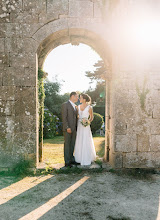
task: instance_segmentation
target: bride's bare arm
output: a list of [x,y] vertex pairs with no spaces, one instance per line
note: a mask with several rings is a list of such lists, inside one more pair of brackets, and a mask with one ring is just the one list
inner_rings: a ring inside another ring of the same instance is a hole
[[89,121],[92,122],[94,118],[93,111],[92,107],[90,106],[89,110],[89,114],[90,118],[89,116]]

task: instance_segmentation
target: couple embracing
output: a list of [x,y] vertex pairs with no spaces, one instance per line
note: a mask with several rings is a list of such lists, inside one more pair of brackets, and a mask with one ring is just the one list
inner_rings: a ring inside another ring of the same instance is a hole
[[[79,165],[77,164],[86,165],[90,165],[92,161],[96,160],[96,154],[90,127],[90,123],[92,122],[93,118],[93,111],[91,105],[90,107],[91,98],[86,94],[81,94],[80,96],[80,100],[78,94],[75,92],[70,93],[70,97],[69,101],[63,104],[62,107],[62,119],[63,123],[64,143],[64,154],[65,166],[68,167],[72,167],[72,165]],[[78,98],[81,104],[77,106],[75,103],[78,102]]]

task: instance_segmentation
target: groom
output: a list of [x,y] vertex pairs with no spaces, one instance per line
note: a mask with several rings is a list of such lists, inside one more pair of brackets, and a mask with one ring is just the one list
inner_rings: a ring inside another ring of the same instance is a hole
[[62,107],[62,117],[63,125],[64,143],[64,153],[65,167],[72,167],[73,164],[79,164],[75,162],[75,159],[73,155],[75,143],[76,138],[77,120],[78,110],[77,112],[77,107],[75,104],[78,100],[78,94],[75,92],[71,92],[69,101],[63,104]]

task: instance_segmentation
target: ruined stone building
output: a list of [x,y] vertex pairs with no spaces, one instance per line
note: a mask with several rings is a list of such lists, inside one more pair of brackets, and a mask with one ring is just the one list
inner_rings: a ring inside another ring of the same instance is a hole
[[[113,167],[122,168],[138,168],[160,167],[160,64],[159,60],[160,56],[156,34],[155,29],[150,29],[149,35],[146,28],[146,35],[141,39],[139,34],[145,25],[143,22],[157,22],[159,18],[158,13],[160,9],[160,5],[159,1],[142,0],[108,0],[104,1],[98,0],[0,0],[0,168],[2,169],[11,167],[22,158],[31,159],[36,167],[39,161],[38,124],[38,109],[37,78],[38,68],[42,68],[45,59],[49,52],[58,46],[70,43],[74,45],[81,43],[87,44],[95,50],[101,57],[105,63],[107,69],[106,78],[106,141],[105,158]],[[158,29],[159,22],[155,28]],[[150,39],[154,37],[153,43]]]

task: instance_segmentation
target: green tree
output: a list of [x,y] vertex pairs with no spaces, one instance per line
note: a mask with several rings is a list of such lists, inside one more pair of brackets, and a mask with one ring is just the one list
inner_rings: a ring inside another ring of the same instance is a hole
[[107,72],[106,69],[105,64],[103,60],[99,60],[98,62],[94,64],[94,67],[96,67],[96,70],[92,72],[90,71],[86,71],[86,76],[90,78],[92,80],[90,81],[96,80],[98,82],[103,83],[101,84],[105,85],[106,73]]
[[58,94],[60,93],[61,84],[57,81],[53,82],[51,82],[48,80],[46,80],[44,84],[45,94],[45,100],[44,104],[48,109],[50,111],[55,115],[61,120],[61,107],[62,103],[63,103],[69,99],[69,94],[67,93],[63,95]]

